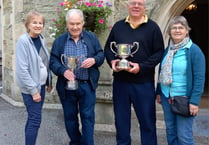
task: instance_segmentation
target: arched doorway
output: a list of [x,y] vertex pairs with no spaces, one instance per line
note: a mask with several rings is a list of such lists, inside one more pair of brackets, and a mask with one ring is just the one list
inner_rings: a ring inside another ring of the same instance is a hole
[[204,96],[203,94],[202,102],[201,102],[203,107],[205,106],[209,107],[209,76],[208,68],[209,64],[209,60],[208,56],[209,52],[208,39],[209,41],[208,34],[208,1],[206,0],[196,0],[190,4],[190,9],[185,9],[182,13],[182,15],[186,17],[191,28],[192,28],[190,32],[190,37],[192,38],[193,42],[197,44],[202,50],[205,55],[206,61],[206,78]]

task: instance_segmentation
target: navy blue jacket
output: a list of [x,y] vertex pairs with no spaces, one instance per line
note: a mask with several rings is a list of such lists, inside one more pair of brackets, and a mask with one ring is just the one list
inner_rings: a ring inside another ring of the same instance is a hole
[[[58,94],[60,97],[64,97],[65,95],[65,87],[67,79],[64,77],[64,73],[67,69],[61,62],[61,55],[64,54],[64,47],[68,37],[68,31],[57,38],[54,42],[51,50],[50,63],[50,68],[54,74],[58,77],[57,80],[56,87]],[[88,69],[89,73],[89,76],[91,87],[95,91],[98,85],[98,82],[100,74],[98,67],[102,65],[104,61],[104,53],[98,39],[97,38],[95,34],[91,32],[83,31],[83,38],[84,42],[87,46],[87,57],[90,58],[88,57],[94,58],[96,63],[90,68]]]

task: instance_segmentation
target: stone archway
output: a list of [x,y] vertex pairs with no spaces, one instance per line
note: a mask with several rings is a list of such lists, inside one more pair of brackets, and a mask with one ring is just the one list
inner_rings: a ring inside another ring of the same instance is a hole
[[160,7],[160,9],[155,9],[153,13],[154,14],[158,14],[152,17],[155,18],[156,22],[158,22],[159,25],[162,31],[164,38],[165,42],[167,42],[169,38],[169,36],[167,34],[168,25],[169,21],[172,17],[176,15],[180,15],[188,5],[194,1],[195,0],[178,0],[168,1],[166,0]]

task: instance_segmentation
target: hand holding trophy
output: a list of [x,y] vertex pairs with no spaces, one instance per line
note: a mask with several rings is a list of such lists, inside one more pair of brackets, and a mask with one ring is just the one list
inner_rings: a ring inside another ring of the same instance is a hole
[[[64,65],[71,71],[75,74],[76,68],[77,70],[79,58],[75,56],[67,56],[64,54],[62,54],[61,57],[61,61],[63,65]],[[78,84],[77,80],[73,79],[75,80],[67,81],[66,89],[69,90],[76,90],[78,88]],[[62,60],[64,59],[65,61]]]
[[[127,69],[131,68],[130,64],[129,64],[128,60],[125,59],[129,57],[129,56],[133,56],[133,54],[134,54],[138,51],[139,47],[139,43],[137,42],[133,42],[133,45],[129,44],[116,44],[116,42],[114,41],[110,43],[110,48],[113,53],[115,53],[115,55],[120,57],[121,58],[122,58],[119,62],[117,66],[117,68],[122,69]],[[136,45],[136,50],[132,52],[131,53],[132,48]],[[117,48],[117,53],[113,48],[113,46]]]

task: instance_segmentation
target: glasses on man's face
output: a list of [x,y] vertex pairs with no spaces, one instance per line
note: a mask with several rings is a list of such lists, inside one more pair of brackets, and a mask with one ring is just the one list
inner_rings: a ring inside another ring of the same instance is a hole
[[180,31],[185,30],[185,27],[181,26],[176,27],[176,26],[172,27],[171,28],[172,31],[176,31],[179,30]]
[[139,2],[130,2],[129,5],[134,6],[144,6],[144,4]]

